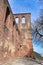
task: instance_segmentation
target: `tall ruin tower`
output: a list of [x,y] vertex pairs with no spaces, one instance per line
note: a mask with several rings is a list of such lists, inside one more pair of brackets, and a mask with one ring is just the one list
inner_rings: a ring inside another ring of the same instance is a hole
[[14,18],[17,25],[21,33],[21,36],[23,40],[23,45],[27,45],[27,43],[30,44],[32,43],[32,38],[31,25],[31,13],[22,13],[20,14],[14,14]]
[[23,13],[19,14],[14,14],[14,18],[17,25],[21,33],[22,38],[27,40],[28,39],[31,43],[32,38],[31,25],[31,13]]
[[[8,1],[9,0],[0,0],[0,63],[3,62],[5,62],[9,60],[15,59],[17,57],[22,57],[27,55],[28,56],[33,56],[33,52],[32,39],[31,41],[32,38],[30,32],[31,34],[30,28],[31,30],[30,21],[30,14],[28,15],[29,14],[25,14],[19,15],[19,17],[26,16],[27,20],[28,23],[28,19],[29,21],[29,23],[21,24],[21,19],[19,24],[16,24],[15,19],[16,16],[18,17],[18,15],[17,15],[13,15],[9,4]],[[28,18],[29,16],[29,19]],[[28,33],[29,33],[29,34],[28,35]]]

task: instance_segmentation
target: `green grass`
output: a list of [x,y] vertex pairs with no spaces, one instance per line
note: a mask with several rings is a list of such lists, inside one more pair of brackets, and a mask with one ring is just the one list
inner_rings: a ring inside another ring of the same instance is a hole
[[35,58],[42,60],[43,60],[43,58],[39,53],[35,52],[34,53]]

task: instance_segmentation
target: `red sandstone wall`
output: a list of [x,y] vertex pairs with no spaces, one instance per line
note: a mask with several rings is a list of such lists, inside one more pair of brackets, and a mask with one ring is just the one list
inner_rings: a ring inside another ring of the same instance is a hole
[[[31,39],[29,39],[30,37],[33,38],[31,37],[31,33],[28,39],[28,36],[26,32],[23,37],[25,37],[25,39],[22,38],[21,33],[22,32],[21,27],[18,28],[18,25],[16,25],[16,23],[14,25],[13,24],[15,22],[12,13],[8,4],[6,5],[4,2],[4,0],[2,0],[0,1],[0,62],[6,62],[7,60],[11,60],[17,58],[17,57],[23,57],[23,56],[33,56],[33,46],[32,46],[32,40]],[[26,29],[27,29],[27,26],[28,24],[26,25]],[[29,27],[30,27],[30,24],[29,24]],[[6,2],[7,2],[7,1]],[[7,5],[8,5],[8,6]],[[3,9],[3,10],[2,10]],[[14,15],[15,16],[15,15]],[[18,29],[19,29],[19,30]],[[27,31],[28,32],[28,31]],[[23,33],[22,34],[23,34]]]

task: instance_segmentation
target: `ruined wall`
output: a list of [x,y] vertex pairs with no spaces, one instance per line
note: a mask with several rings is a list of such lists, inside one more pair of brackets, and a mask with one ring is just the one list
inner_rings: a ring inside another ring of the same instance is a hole
[[[33,52],[32,39],[30,32],[31,32],[30,29],[31,29],[30,22],[30,14],[28,15],[28,14],[25,15],[27,17],[27,23],[28,21],[29,20],[29,22],[30,23],[21,24],[20,22],[19,25],[15,23],[15,19],[16,15],[14,15],[14,18],[12,12],[10,8],[9,4],[7,0],[0,0],[0,63],[3,62],[4,62],[14,59],[18,57],[22,57],[27,55],[28,56],[33,56]],[[18,16],[21,17],[21,16],[22,15]],[[29,17],[29,19],[28,18],[29,15]],[[24,31],[23,29],[24,27]],[[21,23],[21,20],[20,21]],[[27,34],[28,33],[30,34]],[[23,16],[24,16],[24,15],[23,15]]]
[[[27,46],[24,48],[27,49],[28,49],[28,50],[25,51],[27,52],[28,51],[29,52],[31,55],[31,51],[30,53],[29,51],[30,48],[31,50],[33,48],[32,43],[32,37],[31,24],[31,13],[23,13],[19,14],[15,14],[13,15],[16,23],[18,27],[18,28],[20,31],[21,36],[23,40],[23,46]],[[29,55],[28,53],[27,55]],[[28,48],[26,48],[26,47],[27,47]]]
[[[0,62],[4,62],[3,61],[5,62],[5,60],[10,60],[8,59],[12,60],[10,59],[15,59],[16,56],[17,58],[17,54],[18,48],[22,43],[22,42],[19,32],[18,27],[17,27],[15,22],[13,18],[13,16],[8,3],[6,0],[0,0]],[[13,30],[14,30],[14,31],[13,32]],[[20,39],[20,40],[19,41],[19,39]]]
[[[14,14],[14,16],[15,22],[18,17],[18,21],[17,19],[18,23],[17,21],[16,23],[21,33],[21,36],[25,35],[24,36],[26,35],[27,38],[32,39],[31,33],[32,35],[31,28],[31,13],[23,13],[25,14],[21,13],[23,14]],[[23,21],[23,17],[25,20],[26,21]]]

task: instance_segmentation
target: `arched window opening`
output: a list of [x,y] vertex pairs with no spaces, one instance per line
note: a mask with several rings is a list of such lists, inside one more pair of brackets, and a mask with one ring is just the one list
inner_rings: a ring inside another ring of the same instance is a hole
[[8,7],[7,6],[6,13],[5,22],[6,24],[6,19],[10,13],[10,11]]
[[9,30],[6,25],[6,21],[8,16],[9,16],[10,12],[9,7],[7,7],[6,12],[6,14],[4,24],[4,32],[7,36],[7,34]]
[[22,17],[22,23],[25,24],[25,17]]
[[15,25],[15,21],[13,21],[13,27]]
[[18,25],[19,21],[19,18],[15,18],[15,21]]

